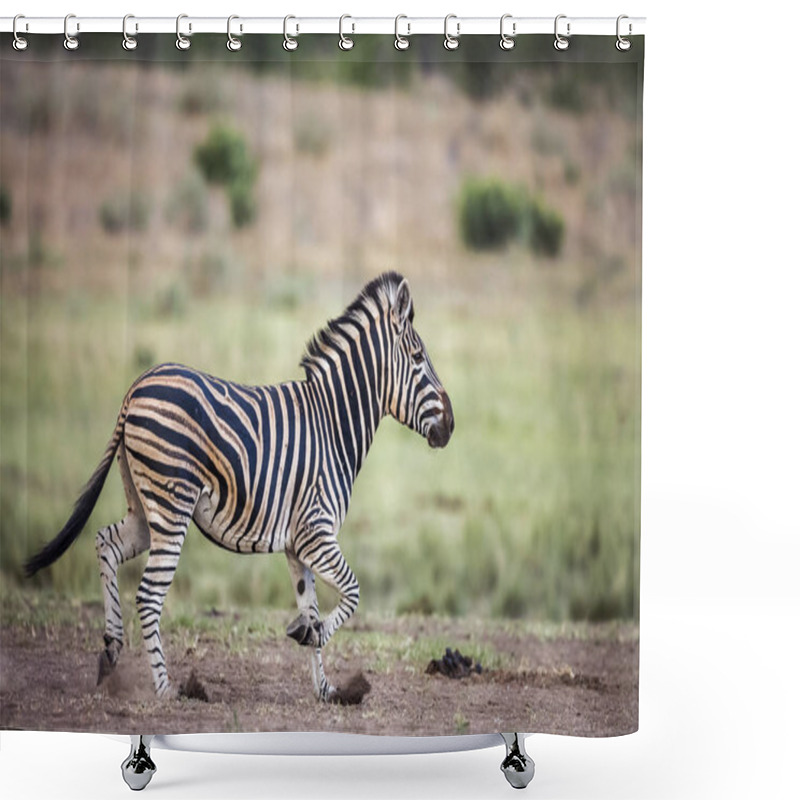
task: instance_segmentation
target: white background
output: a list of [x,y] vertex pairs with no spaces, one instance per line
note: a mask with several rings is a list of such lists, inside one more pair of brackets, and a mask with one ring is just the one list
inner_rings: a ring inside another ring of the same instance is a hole
[[[3,14],[112,16],[133,13],[141,16],[314,15],[496,16],[502,15],[646,16],[643,354],[644,358],[640,733],[612,741],[536,736],[528,741],[538,772],[527,793],[538,798],[796,798],[799,700],[796,638],[800,629],[798,463],[800,394],[798,390],[798,181],[797,68],[791,31],[798,31],[797,5],[761,3],[744,13],[744,5],[677,1],[618,5],[607,2],[528,3],[347,1],[346,6],[297,0],[282,5],[235,0],[235,8],[216,0],[140,0],[127,6],[119,0],[19,0]],[[308,758],[201,755],[154,751],[159,771],[146,793],[155,798],[374,798],[507,798],[511,791],[498,770],[502,748],[474,753],[403,757]],[[3,732],[0,744],[0,791],[4,798],[129,798],[118,769],[128,746],[100,736]]]

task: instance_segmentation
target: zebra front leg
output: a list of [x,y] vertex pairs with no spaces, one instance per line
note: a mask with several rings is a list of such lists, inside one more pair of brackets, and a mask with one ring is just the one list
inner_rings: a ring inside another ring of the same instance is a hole
[[[314,646],[312,657],[312,679],[316,696],[324,702],[333,702],[345,704],[359,704],[371,686],[360,673],[350,679],[346,685],[337,688],[327,680],[323,667],[321,649],[330,639],[337,629],[354,613],[359,601],[359,586],[334,537],[329,535],[312,540],[313,548],[303,549],[298,547],[298,554],[289,559],[289,563],[301,561],[295,569],[304,567],[303,575],[308,576],[312,571],[339,592],[340,601],[323,621],[318,621],[318,610],[313,582],[308,586],[308,580],[304,578],[302,599],[298,593],[298,605],[301,609],[301,614],[286,631],[302,644]],[[305,627],[301,641],[298,634]],[[313,597],[307,595],[311,591]]]
[[325,675],[320,648],[317,644],[320,638],[321,625],[314,576],[310,569],[301,563],[292,550],[288,549],[285,552],[298,607],[300,614],[287,626],[287,635],[303,646],[314,646],[311,656],[311,670],[315,696],[324,702],[331,702],[337,695],[336,687],[329,683]]
[[303,646],[317,646],[319,642],[321,626],[315,587],[315,580],[312,571],[300,562],[292,550],[288,549],[285,552],[298,607],[300,614],[287,626],[287,635]]
[[[303,644],[311,645],[322,648],[343,623],[352,616],[358,606],[360,591],[358,581],[344,558],[335,536],[330,534],[310,539],[307,546],[298,545],[294,556],[307,569],[319,577],[338,592],[340,598],[338,603],[326,617],[317,625],[313,625],[314,633]],[[316,605],[316,597],[314,592],[314,601]]]

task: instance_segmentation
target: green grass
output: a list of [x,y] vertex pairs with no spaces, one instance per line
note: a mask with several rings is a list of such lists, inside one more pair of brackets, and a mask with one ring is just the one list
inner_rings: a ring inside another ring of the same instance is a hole
[[447,647],[461,650],[488,669],[509,668],[513,660],[511,655],[498,653],[495,648],[479,641],[474,637],[455,639],[446,635],[424,635],[393,634],[380,631],[351,631],[346,626],[340,629],[327,647],[328,652],[357,661],[368,661],[372,670],[378,673],[389,673],[400,663],[417,673],[423,673],[431,660],[441,658]]
[[[355,489],[350,512],[339,537],[344,551],[361,584],[363,610],[550,620],[632,619],[638,616],[639,368],[638,313],[635,307],[589,308],[532,301],[527,293],[463,306],[445,299],[420,309],[417,324],[453,403],[457,430],[444,451],[431,451],[424,441],[389,418],[383,422]],[[188,294],[178,313],[158,302],[159,293],[96,296],[67,291],[40,294],[7,293],[0,298],[0,568],[4,584],[21,584],[21,564],[58,531],[111,436],[121,400],[131,381],[150,361],[177,360],[243,382],[269,383],[301,376],[297,365],[308,337],[337,309],[312,300],[271,306],[228,294],[199,298]],[[185,604],[190,608],[245,607],[292,610],[294,598],[283,556],[244,558],[217,549],[196,533],[188,537],[167,606]],[[94,554],[94,531],[124,515],[126,502],[114,467],[87,529],[61,562],[34,579],[33,585],[80,599],[100,599],[100,586]],[[144,566],[142,557],[122,569],[122,589],[129,599]],[[323,604],[334,602],[331,592],[320,591]]]

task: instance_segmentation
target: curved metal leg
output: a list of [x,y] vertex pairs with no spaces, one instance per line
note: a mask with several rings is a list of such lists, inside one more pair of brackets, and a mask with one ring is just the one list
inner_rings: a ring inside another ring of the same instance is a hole
[[147,786],[156,770],[156,766],[150,756],[150,744],[154,735],[131,735],[131,750],[129,755],[121,765],[123,778],[128,786],[135,791],[140,791]]
[[507,754],[500,767],[510,785],[515,788],[522,789],[528,785],[534,776],[535,768],[534,762],[526,752],[524,745],[524,736],[517,733],[503,733],[501,735],[505,741]]

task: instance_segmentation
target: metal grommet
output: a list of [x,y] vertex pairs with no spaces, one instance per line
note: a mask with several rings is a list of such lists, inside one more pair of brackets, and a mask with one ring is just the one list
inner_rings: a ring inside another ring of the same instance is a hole
[[[179,14],[176,19],[176,48],[182,51],[188,50],[191,44],[190,39],[182,33],[180,27],[182,19],[188,19],[188,14]],[[192,28],[191,21],[189,24],[189,32],[191,33]]]
[[[295,20],[296,18],[291,15],[287,15],[284,19],[284,24],[283,29],[284,37],[283,48],[287,51],[293,51],[297,49],[298,45],[297,39],[289,35],[288,30],[288,24],[290,20]],[[299,24],[296,27],[296,35],[299,34]]]
[[[444,40],[443,44],[445,48],[450,51],[456,50],[459,46],[460,24],[455,14],[449,14],[445,17],[444,24]],[[456,19],[456,35],[451,35],[448,30],[448,24],[451,19]]]
[[[76,18],[76,14],[66,14],[64,21],[64,38],[63,47],[69,51],[73,51],[79,48],[79,42],[76,36],[70,35],[68,28],[70,19]],[[79,32],[80,28],[79,23],[76,23],[76,32]]]
[[[235,52],[241,49],[243,41],[232,34],[231,25],[232,21],[240,18],[236,15],[232,15],[228,17],[227,28],[227,32],[228,40],[226,45],[228,50],[232,52]],[[240,34],[242,31],[242,26],[240,23]]]
[[[135,19],[134,15],[130,14],[126,14],[123,18],[122,27],[122,47],[127,51],[131,51],[136,49],[138,43],[136,37],[127,33],[127,23],[129,19]],[[138,31],[138,22],[135,25],[135,31]]]
[[[13,39],[12,46],[17,51],[23,51],[27,49],[28,45],[28,40],[19,35],[17,28],[19,19],[25,19],[25,15],[18,14],[13,19],[13,25],[12,29],[13,33]],[[28,23],[25,23],[25,30],[28,31]]]
[[406,15],[402,14],[395,17],[395,39],[394,46],[399,51],[404,51],[408,49],[410,45],[409,37],[411,36],[410,23],[407,22],[407,31],[406,36],[401,36],[399,32],[399,23],[401,19],[409,19]]
[[[354,41],[350,38],[344,35],[343,30],[344,21],[347,19],[353,20],[351,16],[347,14],[340,16],[339,25],[339,46],[342,51],[350,51],[354,46]],[[355,33],[355,23],[351,23],[352,27],[351,33]]]
[[571,34],[571,26],[570,22],[567,22],[567,36],[565,37],[560,34],[558,29],[560,19],[567,19],[567,15],[560,14],[555,17],[554,28],[555,39],[554,44],[556,50],[563,51],[569,48],[569,37]]
[[[620,15],[617,19],[616,30],[617,40],[615,45],[618,51],[625,52],[631,48],[631,41],[621,35],[621,21],[630,18],[626,15]],[[630,22],[628,24],[628,35],[630,36],[632,32],[632,26]]]
[[500,40],[499,44],[500,48],[506,51],[513,49],[515,45],[516,27],[516,22],[512,22],[511,35],[505,33],[505,21],[508,19],[513,19],[512,14],[504,14],[500,20]]

